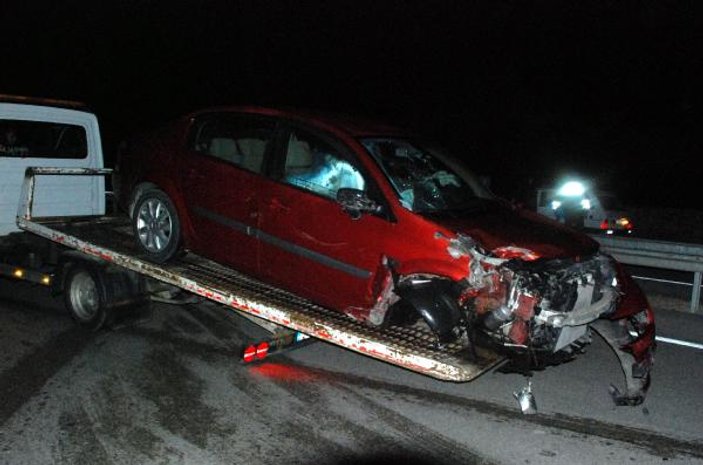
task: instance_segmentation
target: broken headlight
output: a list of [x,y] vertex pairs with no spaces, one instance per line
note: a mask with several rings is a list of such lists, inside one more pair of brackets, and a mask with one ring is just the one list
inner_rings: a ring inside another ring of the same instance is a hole
[[619,293],[615,267],[612,260],[604,255],[597,255],[587,260],[556,260],[527,262],[523,260],[511,260],[496,269],[490,286],[486,286],[477,292],[471,309],[478,318],[485,333],[504,346],[522,346],[554,352],[567,348],[575,341],[588,335],[587,325],[612,311],[615,307]]

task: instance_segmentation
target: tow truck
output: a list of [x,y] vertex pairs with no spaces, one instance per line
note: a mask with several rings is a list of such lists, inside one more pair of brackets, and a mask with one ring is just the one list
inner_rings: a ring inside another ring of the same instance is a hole
[[[67,296],[67,305],[79,321],[91,312],[102,312],[120,306],[120,299],[135,300],[132,296],[114,290],[123,281],[137,282],[143,276],[176,287],[236,310],[272,333],[271,340],[245,348],[244,360],[262,359],[272,347],[279,349],[285,344],[299,342],[309,336],[338,345],[365,355],[443,380],[470,381],[502,360],[499,354],[477,347],[470,354],[460,342],[439,346],[429,328],[392,326],[381,330],[359,324],[339,313],[321,307],[283,290],[253,279],[237,271],[191,253],[168,264],[155,264],[140,258],[133,239],[129,219],[117,216],[87,217],[34,217],[32,213],[37,176],[93,176],[111,174],[110,169],[29,167],[26,172],[17,218],[19,228],[44,238],[60,246],[80,252],[82,257],[64,250],[65,261],[50,274],[41,274],[51,281],[59,280]],[[132,279],[107,279],[110,273],[136,274]],[[35,270],[14,271],[16,277],[37,275]],[[132,289],[145,289],[143,284]],[[109,321],[107,314],[100,322]]]
[[[136,246],[129,218],[125,215],[106,213],[104,178],[113,172],[104,168],[97,119],[87,108],[74,102],[24,100],[5,102],[0,95],[0,124],[13,124],[49,138],[43,143],[21,147],[21,157],[0,155],[0,186],[5,204],[0,211],[0,276],[30,281],[63,294],[66,307],[76,322],[94,331],[105,326],[123,309],[146,304],[157,294],[181,290],[216,303],[245,317],[268,331],[270,337],[245,346],[242,360],[249,363],[266,358],[269,354],[313,340],[325,341],[358,353],[441,380],[459,382],[470,381],[505,361],[507,357],[487,346],[474,344],[470,338],[462,337],[452,342],[439,343],[435,335],[425,323],[371,327],[287,291],[257,280],[238,271],[190,252],[164,264],[150,262]],[[627,383],[627,394],[622,396],[615,386],[611,392],[617,404],[637,405],[643,401],[649,366],[633,365],[633,357],[622,351],[617,352]],[[534,409],[529,386],[515,395],[524,413],[531,413]],[[603,336],[614,348],[617,343],[615,329],[609,327]],[[18,206],[15,214],[10,212],[7,201]],[[67,151],[62,150],[66,140],[73,142]]]
[[[439,379],[460,382],[469,381],[505,359],[495,352],[477,347],[469,351],[461,342],[439,345],[429,328],[392,326],[382,329],[368,327],[297,296],[192,253],[166,264],[155,264],[144,259],[136,248],[128,218],[115,214],[106,214],[104,180],[113,170],[104,168],[99,130],[96,118],[85,105],[75,102],[0,96],[0,123],[11,124],[25,130],[23,136],[45,134],[50,141],[29,147],[23,157],[0,157],[1,170],[0,187],[7,193],[0,223],[0,276],[36,283],[64,296],[65,305],[76,322],[92,330],[105,326],[123,309],[143,305],[154,295],[180,289],[225,306],[267,330],[271,337],[246,346],[241,357],[246,362],[258,361],[279,350],[300,344],[311,338],[326,341],[362,354]],[[77,132],[78,147],[68,156],[61,152],[61,132]],[[16,216],[9,210],[13,200],[18,206]],[[9,216],[17,223],[9,225]]]

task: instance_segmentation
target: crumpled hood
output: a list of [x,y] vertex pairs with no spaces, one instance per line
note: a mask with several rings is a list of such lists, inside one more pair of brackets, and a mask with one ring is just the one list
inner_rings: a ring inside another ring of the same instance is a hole
[[446,228],[466,235],[477,241],[485,250],[491,251],[501,247],[512,246],[531,250],[542,258],[570,258],[591,255],[599,249],[598,243],[590,237],[531,211],[511,208],[497,205],[484,210],[454,216],[438,214],[431,214],[430,219]]

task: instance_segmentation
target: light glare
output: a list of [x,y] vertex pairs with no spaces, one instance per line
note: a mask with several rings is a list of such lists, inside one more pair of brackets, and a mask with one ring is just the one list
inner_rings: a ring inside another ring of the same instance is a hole
[[582,196],[585,192],[585,187],[582,182],[574,181],[569,181],[564,184],[558,191],[559,195],[566,197],[575,197]]

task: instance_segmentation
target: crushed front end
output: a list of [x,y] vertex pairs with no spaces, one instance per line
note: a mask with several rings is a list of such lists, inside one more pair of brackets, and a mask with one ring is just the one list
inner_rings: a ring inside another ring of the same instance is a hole
[[478,345],[486,345],[508,356],[519,365],[535,368],[570,360],[590,343],[592,329],[600,334],[617,355],[627,379],[624,393],[612,385],[611,392],[617,405],[638,405],[643,401],[649,384],[655,345],[655,330],[653,313],[642,292],[617,262],[607,255],[597,253],[587,257],[549,259],[540,257],[528,250],[515,247],[505,247],[488,252],[483,250],[471,238],[460,235],[449,241],[448,252],[454,257],[468,256],[470,271],[461,284],[458,299],[469,342]]

